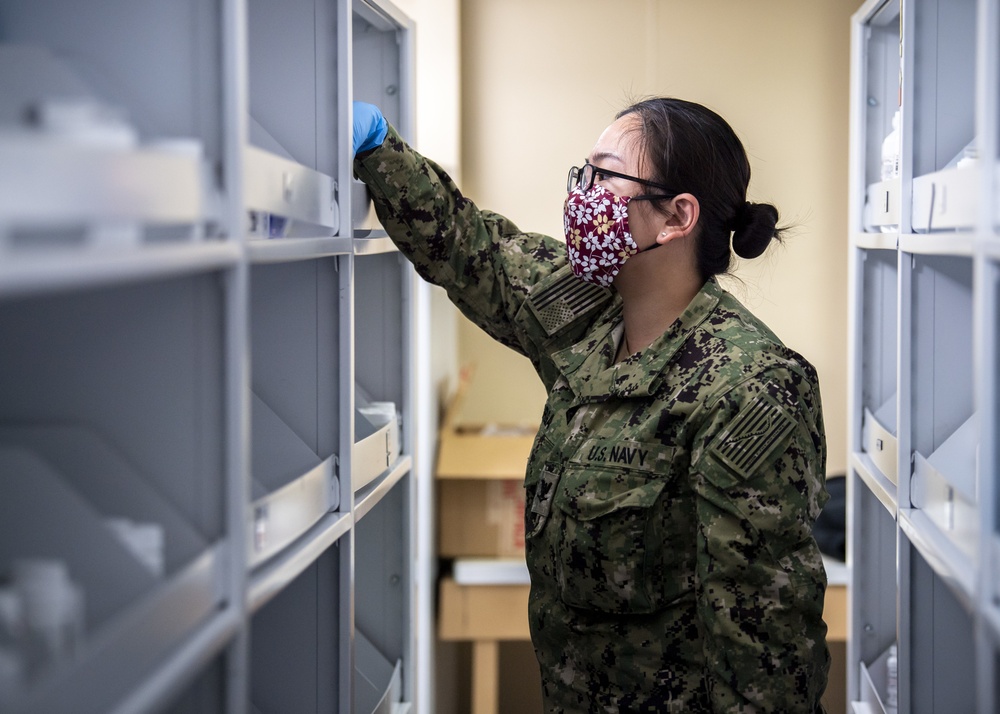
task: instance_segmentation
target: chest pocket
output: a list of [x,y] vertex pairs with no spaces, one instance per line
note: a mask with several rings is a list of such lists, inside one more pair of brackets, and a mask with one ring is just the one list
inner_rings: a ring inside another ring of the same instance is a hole
[[662,476],[605,468],[592,467],[585,469],[567,469],[556,492],[553,505],[562,517],[563,526],[551,540],[555,573],[562,600],[569,606],[611,613],[648,613],[660,609],[665,603],[664,579],[668,576],[664,557],[667,543],[660,497],[667,483]]

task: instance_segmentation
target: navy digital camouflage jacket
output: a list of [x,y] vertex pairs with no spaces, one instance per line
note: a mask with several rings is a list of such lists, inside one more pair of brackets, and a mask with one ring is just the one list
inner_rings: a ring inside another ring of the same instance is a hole
[[562,242],[522,231],[502,216],[482,210],[465,198],[442,169],[410,149],[391,128],[385,143],[355,160],[356,173],[369,187],[382,225],[424,278],[444,287],[463,313],[498,340],[530,358],[549,394],[527,468],[525,521],[527,561],[531,575],[530,630],[541,670],[545,708],[551,712],[814,712],[826,684],[829,659],[822,616],[826,577],[811,527],[824,502],[825,441],[817,373],[807,361],[787,347],[713,279],[707,282],[675,324],[648,348],[616,364],[614,359],[623,330],[621,301],[614,292],[578,281],[570,271]]

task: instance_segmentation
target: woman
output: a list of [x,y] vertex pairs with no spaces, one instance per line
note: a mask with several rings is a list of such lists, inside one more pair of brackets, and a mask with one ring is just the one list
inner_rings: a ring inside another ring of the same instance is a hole
[[564,218],[567,243],[521,231],[504,217],[476,208],[439,167],[408,148],[372,105],[355,105],[355,172],[369,186],[381,223],[424,278],[443,286],[462,311],[495,338],[531,359],[549,394],[526,474],[526,552],[532,582],[529,609],[532,640],[540,665],[547,712],[811,712],[819,710],[829,664],[822,616],[826,574],[811,529],[824,500],[825,443],[816,371],[718,285],[715,276],[729,270],[731,249],[744,258],[757,257],[779,234],[775,207],[745,202],[750,170],[743,146],[723,118],[696,103],[664,98],[643,101],[624,110],[602,134],[584,166],[570,171]]

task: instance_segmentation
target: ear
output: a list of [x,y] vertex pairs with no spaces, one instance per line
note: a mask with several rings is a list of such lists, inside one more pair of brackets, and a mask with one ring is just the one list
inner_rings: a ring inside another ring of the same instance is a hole
[[683,193],[673,198],[666,208],[667,212],[663,220],[657,239],[658,244],[664,244],[676,239],[690,235],[694,230],[700,217],[700,205],[698,199],[690,193]]

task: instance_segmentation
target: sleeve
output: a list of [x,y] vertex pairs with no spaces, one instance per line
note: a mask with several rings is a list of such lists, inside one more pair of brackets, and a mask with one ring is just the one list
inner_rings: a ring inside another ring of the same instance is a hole
[[829,660],[822,617],[826,578],[821,556],[812,535],[812,526],[825,500],[825,443],[818,387],[813,373],[796,369],[775,368],[749,379],[726,392],[711,408],[705,424],[699,431],[692,456],[698,515],[696,575],[699,617],[703,631],[708,684],[714,712],[814,712],[826,685]]
[[391,238],[425,280],[445,288],[450,298],[466,316],[494,338],[537,361],[538,342],[544,337],[525,329],[515,319],[531,288],[566,264],[565,246],[560,242],[545,236],[521,232],[511,221],[497,214],[481,210],[462,193],[444,170],[409,147],[390,126],[386,140],[377,149],[357,155],[354,166],[357,176],[368,186],[379,218]]

